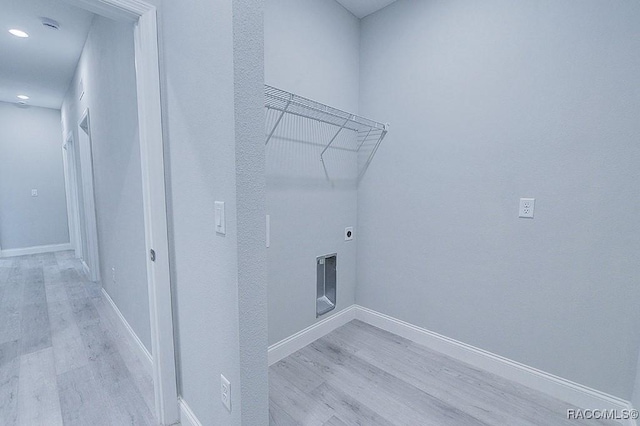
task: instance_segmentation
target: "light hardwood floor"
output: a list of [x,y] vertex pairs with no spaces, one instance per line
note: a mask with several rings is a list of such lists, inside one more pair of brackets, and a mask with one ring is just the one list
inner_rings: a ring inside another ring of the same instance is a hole
[[619,425],[615,422],[588,420],[582,421],[566,420],[567,408],[576,408],[546,395],[458,361],[407,340],[359,321],[354,320],[270,367],[269,371],[270,391],[270,425],[315,425],[319,426],[384,425],[438,426],[489,425],[545,426],[564,425]]
[[80,264],[69,251],[0,259],[0,424],[28,426],[37,425],[149,425],[156,424],[153,414],[153,388],[151,379],[128,348],[106,313],[106,302],[102,299],[100,285],[92,283],[85,278]]

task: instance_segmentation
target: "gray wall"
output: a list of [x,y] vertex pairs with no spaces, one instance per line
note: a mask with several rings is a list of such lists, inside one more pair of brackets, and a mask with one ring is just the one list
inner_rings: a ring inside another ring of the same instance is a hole
[[[69,243],[69,236],[63,168],[62,141],[59,110],[38,107],[18,108],[12,104],[0,102],[0,246],[3,250],[23,248],[45,245]],[[31,197],[31,189],[38,189],[38,197]]]
[[[357,230],[357,192],[355,183],[357,160],[355,153],[333,148],[326,153],[327,177],[320,161],[320,153],[337,129],[332,126],[316,126],[311,134],[308,123],[287,116],[281,123],[266,149],[267,163],[267,211],[271,220],[271,242],[268,250],[269,296],[269,343],[272,344],[301,330],[317,321],[315,314],[316,286],[316,257],[323,254],[338,253],[337,305],[332,314],[355,303],[356,270],[356,241],[344,242],[344,228],[351,225]],[[358,111],[359,47],[359,20],[333,0],[267,0],[265,4],[265,83],[353,113]],[[339,138],[333,146],[349,148],[349,140]],[[273,125],[277,116],[270,112],[266,123]]]
[[[101,17],[95,17],[74,78],[63,104],[63,112],[65,135],[72,130],[77,149],[88,149],[80,145],[78,123],[85,110],[89,108],[91,131],[100,262],[102,286],[113,300],[147,349],[151,352],[151,339],[142,193],[141,166],[138,133],[136,86],[134,62],[133,28],[131,24],[120,23]],[[81,78],[84,83],[85,96],[79,101],[78,86]]]
[[636,370],[635,381],[633,391],[631,398],[631,402],[633,407],[637,409],[640,407],[640,355],[638,358],[638,364]]
[[[639,344],[640,304],[640,242],[638,225],[640,166],[640,54],[640,3],[633,1],[498,1],[399,1],[362,21],[360,113],[391,122],[392,128],[363,180],[358,195],[358,303],[387,314],[540,369],[626,399],[632,395]],[[536,197],[534,220],[518,219],[518,197]]]
[[[161,70],[166,152],[172,276],[174,298],[180,394],[204,425],[268,425],[267,336],[264,208],[263,87],[263,59],[262,0],[194,1],[187,8],[180,2],[154,0],[160,7]],[[217,235],[214,226],[214,204],[216,200],[225,202],[226,236]],[[228,412],[219,400],[221,372],[230,380],[232,413]]]

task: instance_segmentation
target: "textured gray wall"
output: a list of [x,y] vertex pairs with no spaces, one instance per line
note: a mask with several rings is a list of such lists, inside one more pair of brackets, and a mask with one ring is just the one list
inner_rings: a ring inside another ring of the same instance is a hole
[[[203,425],[268,424],[268,413],[266,294],[264,231],[264,150],[262,145],[263,61],[262,0],[193,1],[186,7],[180,2],[154,0],[160,7],[161,70],[166,152],[171,255],[178,359],[179,391]],[[214,226],[214,201],[225,201],[226,236],[217,235]],[[219,400],[221,372],[230,380],[232,413],[228,412]]]
[[[266,149],[267,163],[267,209],[271,222],[271,244],[268,250],[269,294],[269,344],[274,343],[299,331],[326,317],[316,318],[316,256],[332,253],[338,253],[337,307],[330,315],[355,303],[356,269],[356,241],[344,242],[344,228],[352,225],[357,233],[356,153],[331,148],[326,154],[327,179],[318,155],[337,129],[330,126],[316,127],[311,134],[309,124],[287,117],[281,123]],[[268,84],[353,113],[358,110],[359,48],[359,20],[333,0],[267,0],[265,6],[265,80]],[[334,146],[348,147],[348,141],[338,139]],[[276,121],[269,118],[268,123],[272,124]]]
[[639,409],[637,408],[640,407],[640,357],[639,355],[638,362],[638,366],[637,364],[635,379],[633,392],[631,397],[631,401],[632,405],[635,409]]
[[[151,339],[142,192],[141,166],[138,131],[136,85],[134,61],[133,28],[131,24],[120,23],[101,17],[95,17],[72,83],[63,103],[63,113],[65,132],[73,131],[77,149],[87,149],[79,145],[81,141],[78,137],[78,123],[85,109],[89,108],[91,132],[100,261],[102,286],[113,300],[147,349],[151,352]],[[84,81],[85,93],[81,102],[77,92],[80,78]],[[111,269],[115,267],[115,280]]]
[[[69,243],[69,239],[63,166],[62,139],[59,110],[38,107],[18,108],[12,104],[0,102],[0,246],[3,250],[32,247],[44,245]],[[31,197],[31,189],[38,189],[38,197]]]
[[263,140],[264,118],[264,63],[263,0],[233,1],[234,51],[235,142],[237,223],[239,342],[241,425],[269,424],[267,353],[268,334],[267,325],[267,256],[265,248],[265,204],[266,200],[265,155]]
[[[392,127],[362,183],[358,195],[358,303],[431,330],[540,369],[626,399],[632,395],[640,337],[639,237],[640,125],[640,5],[637,1],[555,0],[529,1],[491,0],[476,2],[458,0],[416,1],[401,0],[361,21],[360,113],[389,121]],[[536,197],[536,214],[533,220],[518,219],[518,197]]]

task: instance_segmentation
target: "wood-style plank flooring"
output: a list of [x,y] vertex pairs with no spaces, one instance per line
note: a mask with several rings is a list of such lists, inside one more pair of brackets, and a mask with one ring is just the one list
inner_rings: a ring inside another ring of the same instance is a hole
[[403,338],[355,320],[327,335],[270,367],[269,371],[270,391],[270,425],[294,425],[330,426],[359,425],[409,425],[413,426],[514,425],[522,426],[587,425],[619,425],[615,422],[590,420],[580,421],[566,419],[568,408],[576,408],[571,405],[423,347]]
[[86,279],[79,262],[70,251],[0,259],[0,426],[65,425],[157,425],[153,415],[153,388],[151,379],[126,345],[126,341],[117,331],[106,312],[107,307],[101,295],[101,286]]

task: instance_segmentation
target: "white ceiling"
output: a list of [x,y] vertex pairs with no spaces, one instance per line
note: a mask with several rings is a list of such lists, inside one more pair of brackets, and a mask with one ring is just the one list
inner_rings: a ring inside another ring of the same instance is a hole
[[[24,94],[30,96],[28,103],[32,105],[59,109],[74,73],[93,18],[91,13],[66,4],[59,0],[0,0],[0,101],[16,103],[16,94]],[[56,31],[43,26],[40,21],[43,16],[59,21],[60,29]],[[11,28],[17,28],[27,32],[31,37],[24,39],[17,38],[7,31]]]
[[396,1],[397,0],[336,0],[353,14],[360,19],[383,8]]

